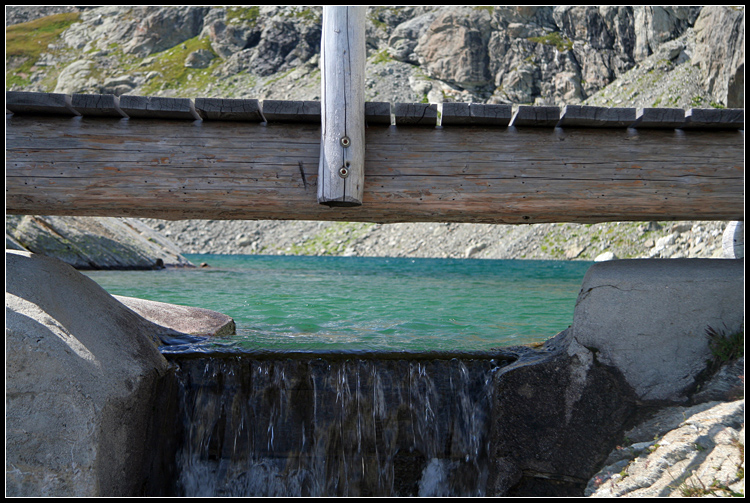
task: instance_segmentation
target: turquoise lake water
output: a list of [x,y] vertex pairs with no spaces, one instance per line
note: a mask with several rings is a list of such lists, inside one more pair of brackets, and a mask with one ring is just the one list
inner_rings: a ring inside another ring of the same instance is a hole
[[492,348],[543,341],[565,329],[572,323],[574,307],[583,277],[592,262],[564,261],[278,256],[238,255],[186,255],[195,265],[205,261],[211,267],[191,269],[168,269],[157,271],[86,271],[87,275],[113,294],[211,309],[234,317],[237,327],[237,336],[194,344],[188,350],[223,349],[233,351],[485,351]]

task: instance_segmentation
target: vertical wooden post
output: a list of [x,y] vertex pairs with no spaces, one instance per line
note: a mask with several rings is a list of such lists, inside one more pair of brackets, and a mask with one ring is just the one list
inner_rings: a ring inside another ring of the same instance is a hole
[[362,204],[364,180],[365,129],[364,81],[366,52],[365,47],[365,6],[325,6],[323,12],[321,47],[321,117],[322,125],[318,188],[318,202],[330,206],[357,206]]

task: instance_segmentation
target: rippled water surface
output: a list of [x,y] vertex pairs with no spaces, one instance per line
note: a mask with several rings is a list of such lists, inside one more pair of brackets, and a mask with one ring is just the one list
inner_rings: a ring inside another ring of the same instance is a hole
[[215,348],[240,352],[246,350],[379,351],[483,351],[497,347],[543,341],[569,326],[582,279],[591,262],[508,260],[410,259],[401,258],[205,255],[187,255],[193,263],[208,262],[208,268],[149,271],[91,271],[86,273],[110,293],[215,310],[233,317],[237,325],[237,336],[197,343],[179,350],[203,351]]

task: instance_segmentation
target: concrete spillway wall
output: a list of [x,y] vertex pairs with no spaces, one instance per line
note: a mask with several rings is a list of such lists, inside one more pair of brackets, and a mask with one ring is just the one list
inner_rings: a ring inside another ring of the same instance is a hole
[[50,258],[12,251],[6,253],[7,427],[6,487],[8,495],[146,495],[193,494],[572,495],[581,494],[642,403],[684,402],[710,357],[705,328],[742,330],[744,305],[743,260],[666,260],[617,261],[593,265],[583,282],[572,327],[536,349],[515,346],[491,355],[406,355],[402,357],[334,355],[290,359],[290,355],[197,359],[168,362],[157,350],[158,339],[175,331],[138,315],[69,266]]

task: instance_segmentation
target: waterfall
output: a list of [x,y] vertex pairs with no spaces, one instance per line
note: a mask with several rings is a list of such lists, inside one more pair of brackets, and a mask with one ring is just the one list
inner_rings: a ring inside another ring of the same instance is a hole
[[489,467],[488,422],[491,409],[493,371],[509,362],[501,359],[486,358],[374,357],[347,357],[341,355],[263,358],[247,356],[178,358],[180,389],[180,415],[184,436],[177,454],[178,494],[188,496],[486,496]]

